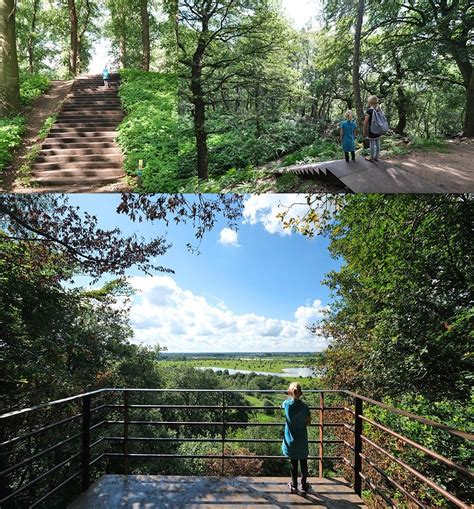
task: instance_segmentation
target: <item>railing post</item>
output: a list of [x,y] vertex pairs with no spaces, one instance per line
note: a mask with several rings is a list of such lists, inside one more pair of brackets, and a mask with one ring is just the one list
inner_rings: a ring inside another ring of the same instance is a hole
[[222,392],[222,423],[221,436],[222,446],[221,453],[222,457],[221,462],[221,476],[224,476],[225,472],[225,451],[226,429],[226,407],[225,392]]
[[91,401],[91,396],[87,395],[82,398],[82,444],[81,467],[81,490],[86,491],[90,485],[90,437],[91,415],[90,411]]
[[322,391],[320,394],[320,400],[319,407],[320,405],[319,416],[319,425],[320,423],[319,430],[319,477],[324,479],[324,394]]
[[129,434],[128,430],[129,416],[129,398],[128,391],[124,390],[123,392],[124,412],[124,418],[123,441],[123,457],[124,455],[123,467],[124,475],[128,475],[128,465],[129,461],[128,452],[129,454],[128,447],[128,438]]
[[356,396],[355,401],[355,405],[354,448],[354,490],[357,495],[361,497],[362,487],[362,479],[361,475],[362,469],[362,460],[361,456],[362,450],[362,441],[363,423],[362,419],[363,411],[363,400]]

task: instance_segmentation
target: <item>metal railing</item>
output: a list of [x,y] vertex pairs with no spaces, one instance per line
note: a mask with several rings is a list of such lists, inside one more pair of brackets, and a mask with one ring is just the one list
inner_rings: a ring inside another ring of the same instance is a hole
[[[249,412],[269,412],[281,409],[277,406],[244,404],[243,394],[285,394],[284,391],[185,389],[102,389],[37,406],[0,415],[0,507],[55,507],[50,501],[64,488],[75,482],[78,491],[85,491],[95,478],[120,466],[120,473],[128,475],[131,461],[177,459],[220,460],[224,476],[226,462],[253,459],[279,461],[287,458],[276,454],[234,454],[225,447],[232,444],[280,444],[285,419],[274,422],[259,422],[244,420]],[[418,452],[424,457],[464,477],[471,483],[474,479],[473,471],[393,430],[365,413],[366,408],[375,407],[448,434],[460,440],[473,441],[474,435],[454,429],[434,421],[393,407],[349,391],[321,390],[304,392],[314,419],[310,427],[310,459],[316,463],[319,477],[324,477],[329,462],[331,469],[339,463],[350,472],[355,493],[361,496],[363,487],[377,494],[390,507],[398,506],[386,491],[388,485],[418,507],[428,506],[380,463],[388,462],[456,507],[467,509],[470,505],[468,500],[462,500],[374,439],[373,430]],[[205,454],[177,454],[173,452],[143,452],[136,449],[136,445],[182,444],[187,443],[207,443],[220,448]],[[274,438],[252,438],[234,437],[232,429],[270,427],[276,430]],[[150,436],[134,430],[153,429],[173,432],[174,436]],[[195,415],[202,410],[215,416],[211,420],[196,420]],[[132,417],[137,413],[155,413],[158,417],[147,419]],[[191,396],[201,400],[206,395],[204,403],[194,405],[188,401]],[[204,428],[210,432],[196,436],[190,430]],[[177,420],[176,415],[189,415],[189,420]],[[47,456],[53,456],[45,466],[40,461]],[[186,400],[175,404],[178,395]],[[157,402],[158,395],[166,399]]]

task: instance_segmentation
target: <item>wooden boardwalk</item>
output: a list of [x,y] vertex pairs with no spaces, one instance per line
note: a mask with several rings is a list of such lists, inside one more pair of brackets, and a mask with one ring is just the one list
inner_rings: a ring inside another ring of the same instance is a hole
[[287,486],[288,478],[272,477],[194,477],[172,476],[138,476],[104,475],[89,488],[90,489],[69,506],[69,509],[126,509],[144,508],[148,509],[165,508],[227,509],[232,508],[256,508],[260,509],[302,507],[311,506],[316,508],[343,509],[366,508],[361,499],[355,495],[348,483],[342,479],[310,479],[313,489],[306,494],[290,494]]
[[443,193],[443,189],[419,176],[400,168],[393,164],[388,164],[382,161],[370,162],[359,156],[356,161],[348,163],[344,160],[339,160],[292,166],[282,169],[284,173],[295,173],[301,175],[314,175],[321,176],[342,184],[352,191],[358,193]]

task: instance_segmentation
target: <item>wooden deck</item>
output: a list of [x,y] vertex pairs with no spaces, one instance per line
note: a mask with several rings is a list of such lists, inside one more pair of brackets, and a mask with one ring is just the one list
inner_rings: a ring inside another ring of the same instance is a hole
[[442,188],[413,173],[382,161],[370,162],[359,156],[355,161],[347,162],[343,160],[328,161],[326,162],[291,166],[281,169],[284,173],[295,173],[302,176],[307,175],[321,176],[342,184],[352,191],[358,193],[440,193],[444,192]]
[[361,499],[355,495],[347,482],[342,479],[310,479],[313,489],[306,494],[290,494],[287,486],[288,478],[272,477],[235,477],[231,478],[167,476],[134,476],[104,475],[89,488],[90,489],[69,506],[69,509],[113,509],[117,508],[138,509],[177,508],[207,508],[220,509],[238,507],[265,509],[270,508],[284,508],[310,506],[317,508],[343,509],[366,508]]

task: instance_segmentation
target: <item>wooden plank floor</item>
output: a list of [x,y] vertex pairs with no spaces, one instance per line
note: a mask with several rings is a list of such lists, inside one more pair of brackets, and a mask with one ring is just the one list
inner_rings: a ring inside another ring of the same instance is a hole
[[443,192],[442,188],[417,175],[396,166],[382,161],[370,162],[359,156],[356,160],[348,163],[344,160],[338,160],[319,163],[292,166],[284,169],[285,173],[306,174],[310,173],[331,175],[354,192],[361,193],[439,193]]
[[256,508],[260,509],[275,508],[308,507],[338,509],[366,508],[361,499],[354,494],[351,487],[342,479],[310,479],[313,489],[306,494],[290,494],[287,486],[288,478],[272,477],[234,477],[230,478],[169,476],[134,476],[104,475],[89,488],[90,489],[69,506],[69,509],[119,509],[194,508],[198,509],[211,508],[215,509],[234,508]]

